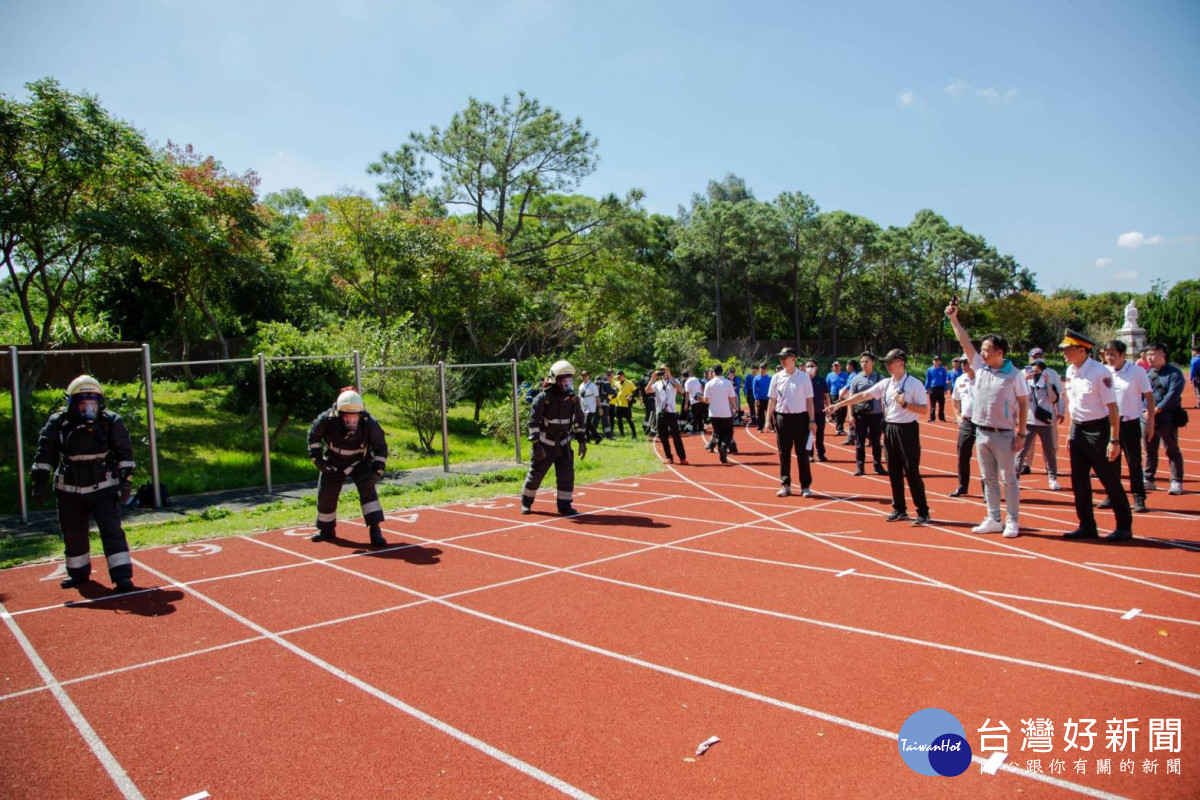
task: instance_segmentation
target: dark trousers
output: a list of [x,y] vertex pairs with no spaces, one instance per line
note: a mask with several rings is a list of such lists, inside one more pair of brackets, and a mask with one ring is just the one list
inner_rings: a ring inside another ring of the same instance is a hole
[[976,434],[975,424],[970,419],[962,419],[959,425],[957,444],[957,459],[958,489],[966,493],[969,487],[972,456],[975,448]]
[[866,447],[869,442],[871,448],[874,465],[881,468],[881,440],[883,425],[883,414],[854,414],[856,436],[855,449],[855,457],[858,468],[862,469],[865,463]]
[[847,417],[847,411],[844,407],[837,410],[834,414],[834,419],[836,426],[836,431],[838,435],[845,435],[845,424]]
[[67,572],[70,577],[80,580],[87,579],[91,572],[89,530],[89,518],[95,519],[100,535],[110,578],[115,580],[132,577],[132,565],[128,546],[119,515],[119,493],[114,490],[102,490],[80,495],[56,490],[58,515],[64,541]]
[[1183,482],[1184,463],[1178,442],[1178,431],[1174,422],[1165,423],[1164,418],[1172,417],[1174,412],[1162,412],[1156,416],[1155,436],[1147,442],[1145,461],[1145,478],[1153,480],[1158,466],[1160,441],[1164,446],[1170,467],[1170,480]]
[[811,469],[805,447],[809,433],[809,417],[807,413],[795,414],[777,414],[775,415],[776,437],[779,454],[781,486],[787,487],[791,485],[791,468],[793,447],[797,456],[801,489],[807,488],[812,484]]
[[929,510],[922,478],[919,471],[921,450],[919,436],[919,426],[917,422],[908,423],[885,423],[884,438],[894,510],[901,512],[908,511],[904,491],[904,484],[906,480],[918,516],[928,516]]
[[603,404],[599,406],[599,416],[604,436],[608,438],[613,438],[613,421],[612,406],[609,404]]
[[766,411],[769,404],[769,400],[755,400],[755,410],[756,426],[759,432],[762,432],[764,428],[766,420]]
[[935,387],[930,389],[928,393],[929,409],[929,421],[933,421],[936,407],[937,417],[940,421],[945,421],[945,387]]
[[711,420],[713,431],[713,440],[722,452],[730,450],[734,440],[734,425],[732,417],[717,417],[713,416]]
[[1092,502],[1093,493],[1090,479],[1091,473],[1095,472],[1110,500],[1118,529],[1130,530],[1132,526],[1132,514],[1127,496],[1121,484],[1119,472],[1114,462],[1107,458],[1106,449],[1110,439],[1109,420],[1103,419],[1071,426],[1068,444],[1070,459],[1072,489],[1081,530],[1092,532],[1097,530]]
[[708,408],[708,404],[703,402],[693,402],[690,407],[691,421],[691,429],[693,433],[699,433],[704,431]]
[[651,403],[644,406],[644,416],[643,429],[648,435],[652,435],[653,427],[652,419],[654,412],[654,407]]
[[597,430],[598,422],[598,412],[585,412],[585,429],[588,440],[594,442],[599,442],[602,438]]
[[[1120,433],[1122,453],[1129,466],[1130,476],[1130,493],[1135,497],[1144,498],[1146,493],[1142,467],[1142,427],[1140,418],[1120,422]],[[1122,456],[1118,456],[1115,462],[1115,468],[1119,477],[1122,467]]]
[[675,447],[681,460],[687,459],[678,423],[678,415],[672,411],[660,411],[657,415],[657,431],[662,442],[666,458],[671,459],[672,455],[671,440],[673,439]]
[[554,467],[556,472],[557,494],[557,506],[560,511],[564,511],[571,506],[573,499],[574,475],[574,453],[569,440],[559,444],[535,443],[533,455],[522,492],[522,504],[527,507],[532,507],[537,491],[550,468]]
[[825,432],[826,420],[823,409],[821,410],[814,410],[816,417],[816,433],[814,439],[814,456],[825,457],[826,453],[825,446]]
[[625,423],[628,422],[630,435],[633,439],[637,438],[633,420],[631,407],[627,406],[611,406],[616,424],[622,437],[625,437]]
[[349,477],[356,486],[365,523],[370,525],[383,523],[384,515],[375,485],[377,480],[365,462],[360,462],[347,472],[329,473],[323,472],[319,475],[317,490],[317,516],[316,527],[323,532],[332,532],[336,529],[338,500],[345,481]]

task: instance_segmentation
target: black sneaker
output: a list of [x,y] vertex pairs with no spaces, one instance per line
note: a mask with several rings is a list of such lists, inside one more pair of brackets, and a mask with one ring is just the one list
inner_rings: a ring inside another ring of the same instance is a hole
[[885,476],[889,474],[886,468],[880,465],[876,465],[874,468],[874,473],[877,475],[883,475]]
[[1022,468],[1019,474],[1022,475],[1028,475],[1032,474],[1031,466],[1025,464]]
[[1072,540],[1079,539],[1092,539],[1099,538],[1098,532],[1094,530],[1089,531],[1081,528],[1076,529],[1063,534],[1063,538]]
[[309,538],[313,542],[318,542],[331,541],[336,539],[336,532],[332,530],[328,531],[320,531]]
[[912,524],[915,527],[919,527],[927,525],[931,522],[931,518],[928,513],[924,515],[918,515],[915,519]]
[[1149,510],[1146,505],[1144,496],[1135,496],[1133,510],[1138,513],[1145,513]]
[[728,448],[729,453],[738,454],[738,448],[736,443],[731,443]]
[[371,546],[382,547],[386,547],[388,543],[384,537],[378,524],[374,524],[369,527],[370,540]]
[[1124,541],[1134,538],[1130,529],[1116,529],[1104,537],[1106,541]]
[[828,460],[827,456],[824,454],[819,454],[817,457],[818,461],[823,462],[827,462]]
[[712,445],[709,445],[705,447],[705,451],[710,453],[714,452],[714,448],[715,449]]
[[720,462],[724,464],[728,463],[728,456],[726,451],[722,450],[719,455]]
[[121,593],[125,593],[134,591],[135,587],[131,579],[129,578],[119,578],[114,581],[114,591]]
[[886,517],[886,522],[891,522],[908,521],[910,518],[905,511],[894,511]]
[[865,473],[862,467],[857,467],[853,474],[855,476],[863,476]]
[[1112,504],[1111,499],[1106,498],[1098,503],[1096,507],[1100,509],[1112,509]]
[[959,487],[953,492],[948,495],[953,498],[967,496],[968,492],[963,488]]

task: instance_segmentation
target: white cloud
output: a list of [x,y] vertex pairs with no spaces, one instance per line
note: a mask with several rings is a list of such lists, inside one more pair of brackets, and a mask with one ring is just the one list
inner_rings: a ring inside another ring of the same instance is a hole
[[1098,268],[1102,269],[1106,268],[1110,266],[1114,263],[1114,259],[1106,257],[1098,258],[1094,261],[1094,266]]
[[908,107],[913,105],[915,101],[915,93],[913,89],[909,88],[900,93],[897,98],[898,104],[902,107]]
[[984,88],[976,89],[976,96],[989,100],[998,100],[1000,97],[1000,93],[995,88],[990,87]]
[[966,81],[960,78],[953,78],[944,89],[945,93],[949,94],[953,98],[957,100],[963,96],[967,90],[969,85]]
[[1139,231],[1132,231],[1121,234],[1118,238],[1116,246],[1126,249],[1138,249],[1143,246],[1155,245],[1160,244],[1164,241],[1164,237],[1160,235],[1147,236]]
[[1121,281],[1127,281],[1135,279],[1138,277],[1138,272],[1134,271],[1120,271],[1113,274],[1113,279]]

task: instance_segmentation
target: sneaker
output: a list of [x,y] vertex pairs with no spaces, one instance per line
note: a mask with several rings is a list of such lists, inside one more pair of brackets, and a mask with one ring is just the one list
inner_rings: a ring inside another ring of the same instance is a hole
[[1061,491],[1062,487],[1058,481],[1055,477],[1051,477],[1048,482],[1048,489],[1051,491]]
[[1151,478],[1145,478],[1145,487],[1147,491],[1158,491],[1158,488],[1155,479]]
[[674,458],[672,457],[668,457],[665,459],[665,463],[670,464],[674,464],[675,462]]
[[791,494],[789,486],[783,486],[777,491],[776,496],[779,497],[786,497]]
[[677,462],[681,465],[689,465],[689,463],[686,458],[680,458],[679,462]]
[[372,546],[379,547],[386,547],[388,543],[384,537],[378,524],[374,524],[369,527],[370,542]]
[[953,492],[949,494],[950,497],[955,498],[965,496],[968,494],[967,490],[961,487],[959,487]]
[[931,523],[931,519],[929,513],[924,515],[918,515],[912,523],[913,527],[923,527]]
[[886,517],[885,521],[890,522],[908,521],[910,519],[905,510],[903,511],[895,510]]
[[1127,529],[1116,529],[1104,537],[1106,541],[1125,541],[1133,538],[1132,530]]
[[1172,480],[1170,486],[1168,493],[1170,495],[1180,495],[1184,494],[1181,482]]
[[709,453],[715,452],[714,451],[715,447],[711,444],[705,447],[705,451]]
[[823,462],[827,462],[828,460],[827,456],[824,454],[819,454],[817,457],[818,461]]
[[733,454],[738,454],[738,448],[735,442],[731,442],[728,447],[728,451]]
[[320,531],[310,537],[310,541],[315,542],[331,541],[337,538],[335,531],[331,530],[329,531]]
[[885,476],[889,474],[886,468],[880,465],[876,465],[874,468],[874,473],[877,475],[881,475]]
[[998,520],[988,517],[983,520],[979,525],[975,526],[971,529],[973,533],[980,534],[998,533],[1005,529],[1002,523]]
[[801,491],[801,496],[809,498],[815,496],[811,489],[812,488],[805,487]]
[[1020,535],[1019,524],[1010,518],[1006,523],[1003,529],[1003,538],[1016,538]]
[[532,507],[529,505],[521,504],[521,515],[530,515],[532,512]]
[[114,581],[114,590],[119,593],[125,593],[134,591],[135,587],[131,579],[132,578],[119,578]]
[[1100,537],[1095,530],[1085,530],[1081,528],[1078,528],[1063,534],[1063,538],[1072,540],[1079,539],[1092,539]]
[[846,446],[851,446],[855,445],[855,441],[852,439],[846,439],[839,444]]
[[1135,496],[1133,510],[1138,513],[1145,513],[1149,510],[1146,505],[1144,496]]
[[1021,475],[1028,475],[1032,474],[1031,466],[1025,464],[1021,469],[1019,473]]
[[1112,503],[1110,498],[1106,497],[1105,499],[1101,501],[1097,504],[1097,508],[1102,509],[1112,509]]
[[865,474],[863,469],[860,467],[854,471],[853,475],[856,476],[862,476]]
[[724,450],[719,451],[719,459],[722,464],[728,464],[728,453]]

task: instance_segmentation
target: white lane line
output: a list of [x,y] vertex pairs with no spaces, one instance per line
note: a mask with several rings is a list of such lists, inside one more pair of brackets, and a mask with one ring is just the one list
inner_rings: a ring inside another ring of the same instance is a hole
[[[63,688],[15,621],[9,616],[5,616],[4,621],[18,642],[46,686],[53,695],[123,796],[129,800],[143,800],[143,796],[125,770]],[[6,610],[0,602],[0,611]]]
[[[663,674],[794,712],[862,732],[897,741],[898,733],[782,700],[603,648],[506,619],[441,599],[430,597],[433,602],[463,613],[569,646]],[[1005,771],[1018,776],[1047,783],[1068,790],[1095,797],[1113,798],[1117,796],[1050,776],[1027,772],[1023,769],[1006,766]],[[336,564],[320,562],[328,566],[368,580],[379,582],[383,581]],[[420,596],[420,592],[392,583],[397,589]],[[284,549],[266,542],[258,542],[266,547]],[[976,755],[972,760],[982,765],[986,762]],[[1189,693],[1170,691],[1168,693],[1185,695]],[[595,577],[582,573],[578,574],[585,577]]]
[[[244,617],[192,587],[188,586],[183,589],[198,599],[303,659],[363,691],[379,700],[541,783],[579,800],[594,800],[592,795],[518,758],[456,728],[364,681]],[[173,581],[169,576],[134,559],[138,566],[166,581]]]
[[881,539],[868,536],[855,536],[839,533],[813,533],[814,536],[833,538],[845,538],[860,542],[878,544],[919,547],[945,550],[990,556],[997,556],[1030,559],[1035,559],[1032,555],[1021,553],[1003,553],[975,548],[956,547],[945,545],[937,545],[925,543],[896,540]]
[[[1063,601],[1022,595],[982,590],[981,594],[1030,602],[1054,605],[1085,610],[1114,614],[1124,613],[1124,609],[1119,609],[1067,601]],[[1173,617],[1147,613],[1142,612],[1140,616],[1150,619],[1181,624],[1194,625],[1200,625],[1200,620]]]
[[1132,608],[1120,617],[1122,618],[1120,619],[1128,621],[1133,619],[1140,614],[1142,610],[1138,608]]
[[1089,565],[1109,568],[1151,573],[1165,575],[1194,578],[1200,579],[1200,574],[1156,569],[1142,568],[1125,565],[1110,564],[1094,562],[1084,562]]
[[856,572],[856,568],[850,568],[839,572],[834,576],[837,578],[841,578],[849,575]]
[[[1121,580],[1151,587],[1172,593],[1200,599],[1200,594],[1131,576],[1108,571],[1084,563],[1076,562],[1034,551],[1027,550],[987,537],[980,537],[934,524],[925,526],[928,529],[966,539],[972,542],[983,542],[994,548],[998,548],[1013,552],[1031,554],[1036,558],[1054,563],[1058,563]],[[846,502],[869,510],[877,516],[887,513],[849,500]],[[738,465],[756,474],[771,478],[771,476],[744,464]],[[849,474],[848,470],[835,467],[830,468]],[[870,480],[883,480],[872,476],[864,476]],[[956,502],[968,502],[957,498],[950,498]],[[1025,516],[1037,516],[1032,513]]]
[[[796,533],[844,552],[917,579],[939,584],[954,592],[1023,617],[1089,640],[1142,658],[1200,678],[1200,669],[1165,658],[1098,635],[1002,602],[961,587],[916,572],[834,542],[821,538],[794,526],[788,526]],[[725,498],[682,474],[672,464],[669,469],[698,488],[726,502],[750,510],[736,501]],[[741,467],[757,474],[767,476],[760,471],[731,459]]]

